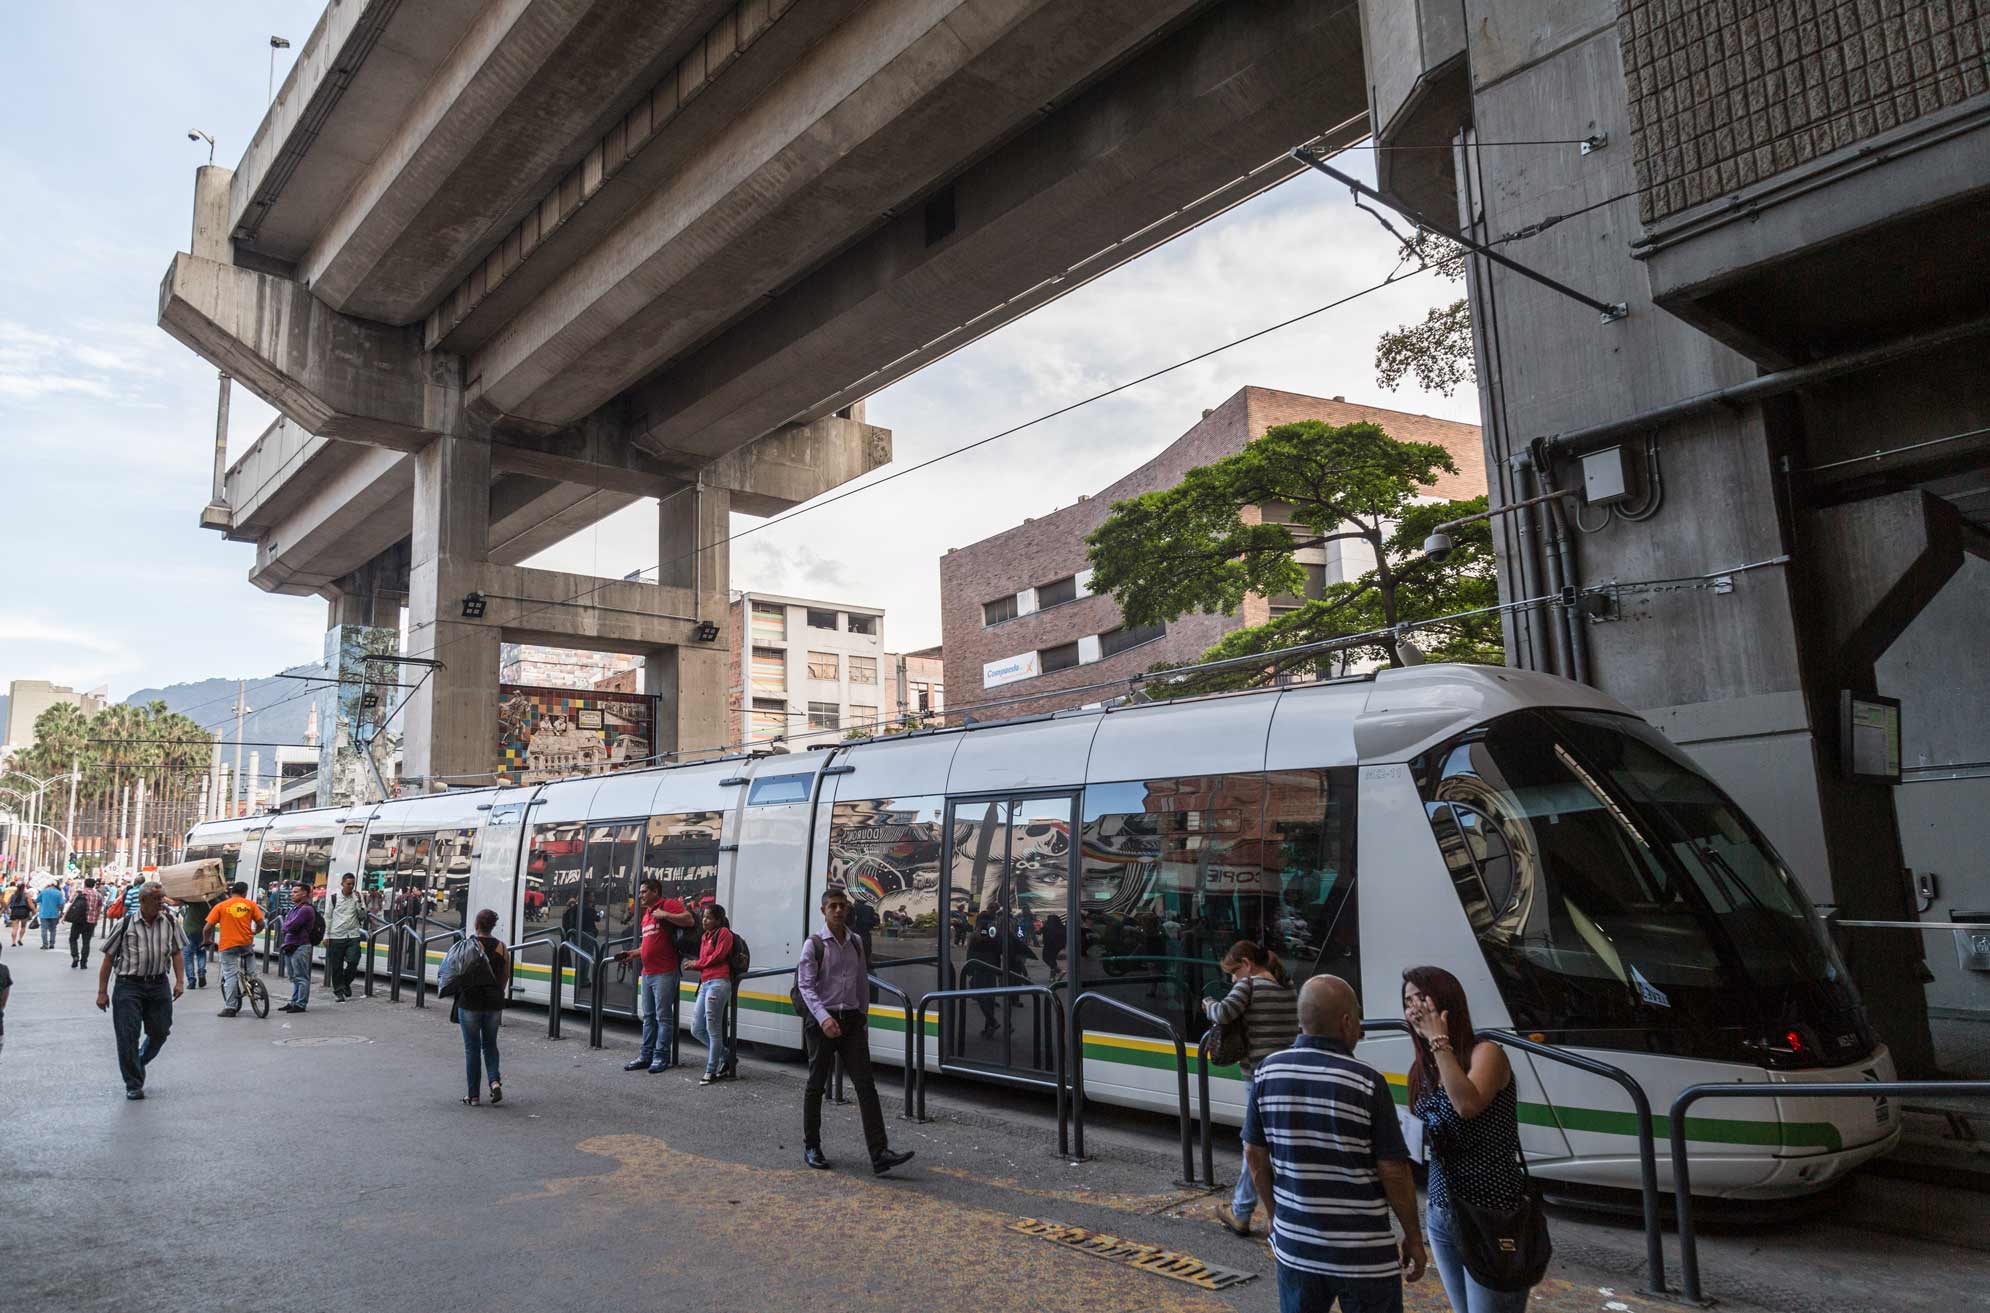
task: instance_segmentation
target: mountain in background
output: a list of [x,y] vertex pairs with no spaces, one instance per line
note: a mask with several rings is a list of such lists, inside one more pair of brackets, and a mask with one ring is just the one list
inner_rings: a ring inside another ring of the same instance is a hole
[[[276,676],[246,681],[246,700],[249,708],[241,738],[255,744],[303,744],[315,692],[327,686]],[[168,710],[184,714],[211,730],[220,729],[224,740],[233,741],[237,679],[213,678],[199,681],[138,690],[124,700],[126,705],[143,705],[155,700],[164,702]],[[324,671],[316,665],[291,666],[285,673],[323,677]],[[225,749],[224,755],[232,756],[232,749]],[[4,712],[0,712],[0,723],[4,723]]]

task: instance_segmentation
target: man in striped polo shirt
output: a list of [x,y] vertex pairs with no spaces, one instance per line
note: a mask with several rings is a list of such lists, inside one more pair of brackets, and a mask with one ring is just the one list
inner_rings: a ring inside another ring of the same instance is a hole
[[[164,1046],[171,1028],[173,1002],[184,993],[183,938],[178,917],[164,906],[163,888],[157,880],[143,883],[136,909],[119,918],[102,946],[97,1007],[112,1012],[120,1067],[129,1100],[143,1100],[146,1069]],[[110,988],[113,972],[116,976],[115,998]]]
[[[1338,976],[1320,975],[1307,980],[1298,997],[1300,1033],[1293,1046],[1259,1062],[1246,1110],[1243,1137],[1249,1171],[1272,1216],[1272,1246],[1277,1262],[1281,1313],[1326,1313],[1338,1302],[1343,1313],[1400,1313],[1403,1307],[1402,1281],[1418,1281],[1427,1264],[1409,1158],[1385,1077],[1351,1055],[1361,1034],[1358,998]],[[1392,1210],[1404,1233],[1400,1249],[1389,1219]]]

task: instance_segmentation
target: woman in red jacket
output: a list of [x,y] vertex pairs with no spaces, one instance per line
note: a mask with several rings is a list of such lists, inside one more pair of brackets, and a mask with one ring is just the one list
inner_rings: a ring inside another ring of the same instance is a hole
[[734,940],[725,911],[721,905],[712,902],[703,908],[701,948],[694,966],[700,978],[692,1016],[693,1037],[708,1046],[706,1070],[699,1084],[708,1085],[720,1080],[731,1067],[731,1054],[725,1051],[725,1015],[733,986],[731,964]]

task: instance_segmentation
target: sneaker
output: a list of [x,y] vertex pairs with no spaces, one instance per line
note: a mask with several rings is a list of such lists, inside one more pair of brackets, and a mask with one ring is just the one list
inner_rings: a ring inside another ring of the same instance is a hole
[[278,1011],[285,1013],[296,1013],[304,1010],[293,1004],[285,1004]]
[[718,1082],[721,1078],[716,1072],[710,1071],[706,1071],[699,1080],[699,1085],[704,1086],[708,1086]]
[[1241,1237],[1249,1237],[1252,1233],[1251,1218],[1238,1218],[1231,1204],[1224,1203],[1218,1206],[1216,1213],[1218,1219],[1233,1233]]
[[209,984],[208,978],[203,974],[198,977],[196,988],[206,988]]
[[661,1074],[671,1069],[674,1064],[667,1062],[656,1062],[647,1067],[648,1074]]
[[651,1064],[648,1059],[640,1058],[624,1064],[623,1069],[626,1073],[649,1069]]
[[232,1018],[237,1016],[239,1012],[239,1008],[225,1008],[219,1011],[216,1015],[223,1018]]
[[125,1096],[128,1101],[141,1101],[146,1097],[142,1088],[140,1089],[127,1089]]

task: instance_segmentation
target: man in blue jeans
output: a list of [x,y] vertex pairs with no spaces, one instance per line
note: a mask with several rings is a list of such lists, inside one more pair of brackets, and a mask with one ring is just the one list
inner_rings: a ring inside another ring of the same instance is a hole
[[56,945],[56,928],[65,906],[65,899],[62,891],[53,881],[41,888],[37,896],[37,912],[40,923],[42,941],[40,947],[44,950],[53,950]]
[[293,888],[291,899],[292,910],[283,919],[280,947],[287,975],[292,985],[291,1000],[280,1010],[287,1013],[304,1013],[307,1009],[311,982],[312,952],[315,939],[323,937],[319,927],[319,914],[311,902],[309,887],[300,883]]
[[[1417,1282],[1428,1265],[1408,1156],[1388,1084],[1381,1074],[1352,1056],[1361,1034],[1359,1002],[1352,988],[1337,976],[1321,975],[1307,980],[1297,1000],[1301,1033],[1292,1046],[1259,1062],[1247,1101],[1243,1134],[1247,1164],[1261,1200],[1273,1207],[1271,1242],[1277,1266],[1281,1313],[1326,1313],[1338,1303],[1343,1313],[1402,1313],[1404,1280]],[[1405,1234],[1400,1251],[1387,1217],[1392,1211]]]
[[638,949],[617,954],[617,962],[640,956],[639,1007],[642,1023],[642,1046],[638,1057],[625,1065],[624,1071],[646,1070],[653,1075],[669,1069],[676,1039],[681,964],[674,942],[674,928],[694,926],[694,919],[677,899],[664,899],[661,881],[650,877],[641,884],[641,935]]

